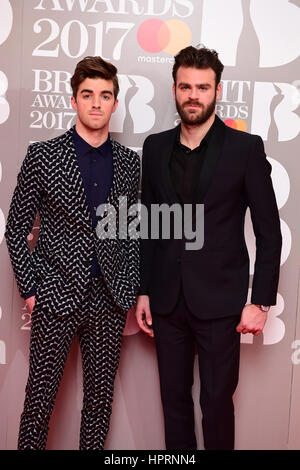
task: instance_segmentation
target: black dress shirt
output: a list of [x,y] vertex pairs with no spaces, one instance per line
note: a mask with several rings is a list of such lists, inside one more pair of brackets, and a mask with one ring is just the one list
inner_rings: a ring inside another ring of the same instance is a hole
[[[180,205],[187,204],[201,203],[203,201],[196,201],[197,188],[206,153],[211,137],[216,130],[216,119],[213,124],[197,148],[192,150],[180,142],[180,136],[181,126],[178,126],[176,138],[169,164],[169,168],[171,179]],[[144,289],[140,289],[137,295],[148,295],[148,290]],[[192,215],[194,224],[195,209],[194,205]]]
[[209,141],[214,131],[215,125],[215,121],[205,136],[202,140],[199,146],[192,150],[180,142],[180,134],[181,128],[179,125],[174,147],[169,165],[171,177],[177,197],[181,204],[190,204],[195,203],[197,185],[204,161]]

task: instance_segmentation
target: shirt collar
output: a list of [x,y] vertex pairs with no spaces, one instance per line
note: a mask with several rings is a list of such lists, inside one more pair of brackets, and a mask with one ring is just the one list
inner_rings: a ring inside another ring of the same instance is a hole
[[[202,147],[204,145],[208,145],[211,138],[216,128],[216,117],[212,125],[213,126],[211,126],[198,147],[193,150],[197,151],[201,149],[199,148]],[[177,145],[181,146],[185,148],[189,148],[180,142],[181,125],[180,124],[177,128],[176,141]]]
[[91,151],[96,149],[97,150],[102,154],[100,155],[106,156],[111,150],[111,139],[109,134],[108,137],[106,141],[98,147],[94,147],[92,146],[81,137],[76,130],[75,126],[73,129],[73,138],[75,146],[76,152],[82,154],[80,155],[84,155]]

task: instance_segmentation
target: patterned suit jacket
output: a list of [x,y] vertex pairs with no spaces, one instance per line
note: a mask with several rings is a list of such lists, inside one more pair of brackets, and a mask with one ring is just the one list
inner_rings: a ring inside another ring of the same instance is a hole
[[[107,286],[118,306],[127,312],[135,302],[139,281],[139,242],[125,237],[100,240],[93,228],[72,138],[73,128],[64,134],[51,140],[30,145],[20,171],[9,211],[5,235],[17,283],[21,296],[25,296],[31,289],[36,288],[36,302],[52,314],[61,316],[72,313],[77,309],[88,292],[91,270],[92,257],[95,250]],[[118,221],[119,198],[125,195],[128,207],[137,202],[140,170],[140,160],[138,155],[112,139],[114,176],[107,202],[115,208]],[[27,237],[32,228],[38,211],[40,216],[39,238],[31,254],[27,241]]]

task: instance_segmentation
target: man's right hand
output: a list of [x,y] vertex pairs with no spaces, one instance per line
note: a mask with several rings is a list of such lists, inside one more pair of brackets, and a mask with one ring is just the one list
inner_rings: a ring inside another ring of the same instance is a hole
[[137,322],[140,328],[147,334],[152,337],[154,337],[154,335],[152,325],[152,318],[150,308],[149,296],[145,295],[141,295],[137,297],[136,312],[136,316]]
[[30,297],[26,299],[25,298],[25,302],[28,308],[30,314],[31,314],[35,304],[35,296],[32,296]]

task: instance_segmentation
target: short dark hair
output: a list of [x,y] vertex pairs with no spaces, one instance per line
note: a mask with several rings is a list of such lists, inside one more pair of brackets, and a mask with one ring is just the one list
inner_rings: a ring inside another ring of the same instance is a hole
[[73,75],[71,79],[71,86],[73,93],[73,97],[76,99],[79,86],[86,78],[102,78],[106,80],[112,80],[113,84],[114,94],[114,98],[116,99],[119,92],[119,85],[117,75],[117,68],[112,64],[104,60],[99,56],[87,56],[77,64],[76,68]]
[[205,47],[200,47],[188,46],[180,51],[175,57],[175,61],[172,73],[174,82],[176,85],[176,77],[179,66],[186,67],[191,67],[201,69],[213,68],[216,76],[216,86],[220,83],[221,77],[224,67],[218,57],[218,53],[214,50],[209,49]]

